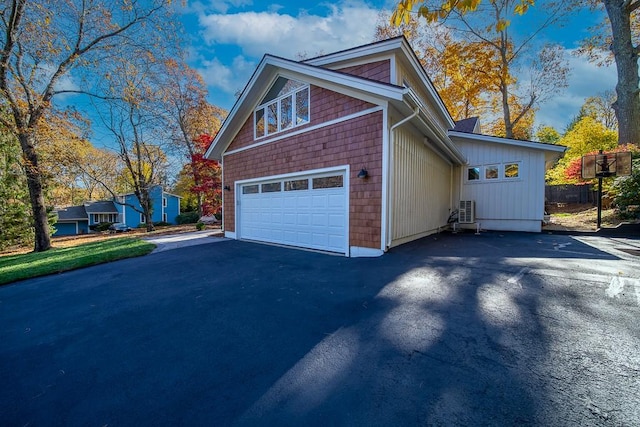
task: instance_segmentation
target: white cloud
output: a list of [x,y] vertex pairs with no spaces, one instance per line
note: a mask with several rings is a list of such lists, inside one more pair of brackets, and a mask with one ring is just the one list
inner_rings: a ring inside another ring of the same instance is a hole
[[[347,0],[336,5],[324,6],[315,6],[313,10],[324,10],[326,16],[316,15],[303,11],[296,16],[280,12],[283,8],[275,3],[265,12],[245,12],[225,14],[221,7],[215,13],[206,13],[202,7],[198,12],[202,38],[215,56],[213,59],[205,59],[199,55],[199,70],[210,88],[215,102],[228,109],[232,95],[243,89],[260,59],[265,53],[292,59],[298,59],[298,55],[309,57],[341,50],[372,42],[378,14],[378,10],[359,1]],[[247,0],[237,0],[225,1],[213,0],[207,5],[209,10],[223,3],[227,5],[236,5],[246,4]],[[222,52],[229,47],[236,52],[231,63]]]
[[246,12],[231,14],[202,14],[199,20],[203,30],[203,39],[209,44],[231,44],[239,46],[245,55],[256,58],[268,53],[294,59],[299,52],[311,55],[322,52],[327,53],[367,43],[372,41],[378,10],[361,3],[348,2],[330,6],[327,16],[314,15],[302,12],[297,16],[277,13],[277,11],[259,12]]
[[541,105],[536,117],[536,123],[552,126],[562,132],[576,114],[577,115],[586,98],[614,90],[617,81],[617,77],[615,65],[604,67],[599,67],[590,62],[586,58],[573,55],[573,51],[568,49],[569,64],[571,71],[568,80],[569,86],[555,97]]
[[209,60],[202,60],[201,65],[198,69],[204,79],[206,84],[211,88],[222,91],[228,95],[232,95],[243,89],[249,77],[255,68],[257,64],[251,61],[247,61],[243,56],[236,56],[230,65],[226,65],[216,58]]

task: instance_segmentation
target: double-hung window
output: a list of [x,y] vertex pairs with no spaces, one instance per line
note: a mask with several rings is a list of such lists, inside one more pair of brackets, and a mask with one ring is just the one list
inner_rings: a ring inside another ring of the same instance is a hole
[[260,105],[254,112],[254,135],[256,139],[277,133],[309,122],[309,100],[310,92],[309,85],[301,82],[279,77],[262,101]]

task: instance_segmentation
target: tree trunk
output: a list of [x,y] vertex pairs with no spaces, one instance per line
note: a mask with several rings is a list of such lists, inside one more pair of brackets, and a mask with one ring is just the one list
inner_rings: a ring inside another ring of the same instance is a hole
[[[198,172],[197,167],[194,160],[193,152],[190,156],[191,160],[191,165],[192,173],[194,181],[194,186],[199,188],[200,182],[200,175]],[[203,217],[203,211],[202,207],[203,201],[202,195],[200,191],[198,191],[197,195],[197,209],[199,217]]]
[[639,86],[640,80],[638,74],[638,54],[633,45],[631,37],[631,24],[630,20],[631,10],[631,5],[624,7],[625,0],[603,0],[611,25],[613,39],[611,47],[615,59],[618,79],[616,87],[617,100],[612,104],[618,121],[618,144],[622,145],[630,143],[640,144],[640,91]]
[[511,114],[509,102],[509,59],[507,58],[508,44],[508,38],[505,29],[500,34],[500,43],[499,48],[501,73],[500,78],[500,90],[502,99],[503,115],[505,131],[505,138],[513,138],[513,124],[511,118]]
[[41,174],[38,165],[38,157],[35,148],[33,133],[28,132],[21,132],[18,137],[21,145],[31,204],[35,234],[34,252],[42,252],[51,249],[51,243],[48,219],[44,198],[42,180]]
[[150,198],[149,192],[146,187],[141,190],[138,198],[143,209],[143,214],[145,218],[146,229],[147,233],[155,230],[152,217],[153,209],[152,202]]

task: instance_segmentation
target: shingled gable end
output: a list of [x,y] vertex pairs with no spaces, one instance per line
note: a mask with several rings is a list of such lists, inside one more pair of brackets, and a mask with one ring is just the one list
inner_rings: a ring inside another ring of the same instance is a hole
[[454,122],[406,40],[399,37],[298,62],[267,55],[261,61],[206,154],[210,158],[223,161],[223,225],[226,237],[273,243],[340,253],[349,256],[378,256],[394,246],[438,232],[447,226],[450,213],[460,206],[460,200],[474,200],[476,209],[474,221],[486,229],[539,231],[544,209],[544,161],[562,154],[563,147],[478,135],[479,126],[476,118]]

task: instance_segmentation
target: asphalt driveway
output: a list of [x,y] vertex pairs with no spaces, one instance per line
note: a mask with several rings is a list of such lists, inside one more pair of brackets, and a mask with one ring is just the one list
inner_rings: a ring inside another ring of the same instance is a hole
[[551,235],[486,233],[433,236],[395,249],[379,259],[354,259],[230,240],[193,246],[0,287],[0,426],[241,425],[397,426],[402,425],[640,425],[640,270],[640,241]]

